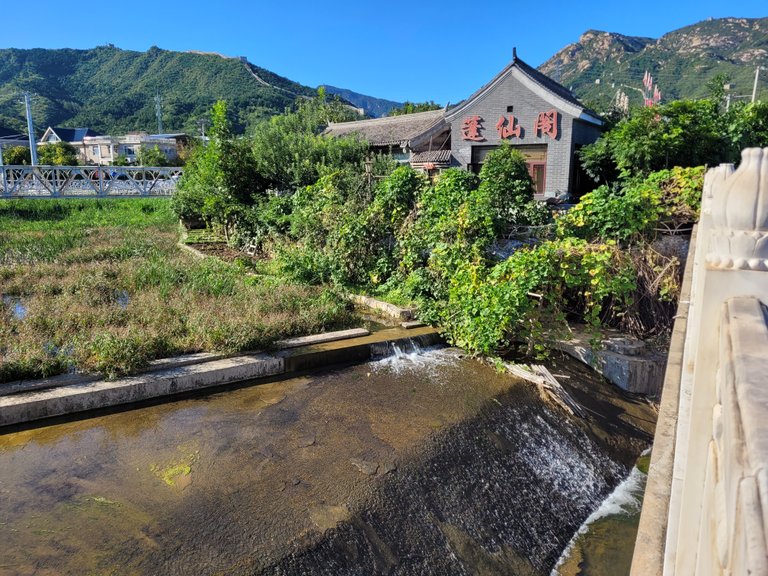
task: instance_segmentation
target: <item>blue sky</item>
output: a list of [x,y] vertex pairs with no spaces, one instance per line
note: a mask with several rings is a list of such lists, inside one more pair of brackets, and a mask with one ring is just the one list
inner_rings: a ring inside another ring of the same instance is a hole
[[590,28],[631,35],[654,37],[710,17],[768,17],[767,0],[740,0],[736,3],[710,0],[673,0],[669,2],[624,2],[620,1],[570,2],[541,0],[419,1],[393,3],[340,0],[336,2],[216,0],[169,0],[81,3],[44,0],[28,3],[3,1],[0,47],[89,48],[110,42],[123,49],[145,50],[154,45],[171,50],[200,50],[247,57],[253,63],[306,85],[331,84],[382,98],[417,101],[459,102],[485,83],[509,62],[515,45],[520,57],[535,67]]

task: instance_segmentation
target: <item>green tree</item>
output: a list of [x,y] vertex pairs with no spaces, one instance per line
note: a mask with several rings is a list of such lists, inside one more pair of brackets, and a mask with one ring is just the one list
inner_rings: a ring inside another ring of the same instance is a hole
[[118,154],[112,163],[113,166],[129,166],[130,162],[128,158],[125,154]]
[[520,152],[506,142],[502,146],[488,154],[480,172],[481,183],[480,187],[491,200],[494,210],[494,226],[497,234],[504,232],[510,224],[529,224],[525,217],[527,208],[533,201],[534,190],[533,183],[528,171],[525,159]]
[[415,103],[408,101],[404,102],[402,106],[391,110],[387,115],[390,116],[396,116],[428,111],[439,110],[444,107],[430,100],[429,102]]
[[726,126],[725,131],[730,142],[731,154],[731,160],[738,160],[741,150],[748,147],[763,147],[768,146],[768,101],[759,101],[754,103],[737,103],[732,105],[725,118]]
[[179,217],[188,221],[202,220],[208,223],[231,225],[235,222],[242,207],[253,203],[256,196],[264,190],[263,181],[256,169],[255,162],[248,143],[233,136],[231,123],[227,114],[227,103],[219,100],[213,106],[211,112],[212,126],[210,132],[210,140],[207,145],[198,147],[193,151],[172,201],[172,207]]
[[3,149],[3,161],[5,165],[31,165],[31,159],[30,148],[23,146],[14,146],[12,147]]
[[76,166],[78,163],[78,157],[76,148],[69,143],[60,141],[55,143],[50,143],[43,145],[38,148],[38,162],[42,165]]
[[610,182],[615,173],[621,178],[644,177],[654,171],[675,166],[688,167],[708,164],[713,165],[729,159],[731,152],[717,104],[710,100],[693,101],[681,100],[658,106],[636,109],[631,117],[618,123],[616,127],[605,134],[595,143],[581,148],[580,155],[584,168],[593,179],[600,182]]
[[367,155],[368,145],[354,138],[327,138],[320,134],[330,122],[339,122],[357,119],[356,114],[337,100],[326,102],[322,94],[311,100],[298,101],[295,111],[289,111],[257,126],[253,133],[253,152],[258,172],[262,176],[265,187],[275,190],[292,191],[314,184],[322,174],[329,174],[349,164],[362,164]]
[[168,159],[164,153],[160,149],[157,144],[152,147],[148,146],[141,146],[136,155],[136,164],[140,166],[153,166],[151,167],[167,166],[170,164]]

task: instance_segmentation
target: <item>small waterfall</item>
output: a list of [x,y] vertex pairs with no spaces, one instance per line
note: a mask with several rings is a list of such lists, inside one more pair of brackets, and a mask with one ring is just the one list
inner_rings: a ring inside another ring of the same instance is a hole
[[[576,555],[577,560],[573,559],[575,549],[584,545],[584,541],[590,539],[590,533],[598,523],[607,521],[626,520],[630,517],[639,515],[646,481],[648,476],[635,465],[630,473],[584,522],[572,537],[549,576],[562,576],[561,570],[568,564],[574,565],[583,562],[583,551],[579,551]],[[618,571],[621,568],[614,563],[612,567]],[[602,562],[600,568],[604,570],[606,562]],[[650,450],[646,450],[642,455],[647,455]],[[566,568],[566,573],[571,574]],[[582,561],[578,562],[579,557]]]
[[[470,359],[456,349],[428,347],[429,341],[415,339],[394,345],[380,345],[375,362],[195,398],[0,436],[0,511],[6,528],[2,550],[3,564],[28,569],[28,550],[34,550],[40,566],[61,573],[128,571],[145,574],[330,575],[514,574],[520,576],[549,576],[573,536],[628,473],[632,462],[648,440],[639,428],[618,418],[601,422],[590,413],[589,425],[542,401],[536,388]],[[576,401],[587,402],[596,382],[575,386],[579,371],[560,364]],[[604,519],[589,525],[593,533],[601,529]],[[601,390],[600,403],[606,402],[611,390]]]
[[452,364],[458,360],[460,356],[456,350],[447,348],[443,346],[431,346],[423,347],[418,340],[410,338],[404,341],[383,343],[374,349],[374,359],[371,363],[371,369],[375,372],[399,375],[415,371],[422,371],[429,376],[434,376],[436,368]]
[[261,574],[290,574],[308,573],[320,575],[387,574],[515,574],[542,576],[549,574],[571,536],[627,472],[622,465],[612,460],[595,440],[560,414],[538,405],[529,395],[503,395],[486,405],[479,416],[437,436],[425,457],[404,466],[374,494],[370,506],[348,521],[327,532],[320,541],[283,559]]

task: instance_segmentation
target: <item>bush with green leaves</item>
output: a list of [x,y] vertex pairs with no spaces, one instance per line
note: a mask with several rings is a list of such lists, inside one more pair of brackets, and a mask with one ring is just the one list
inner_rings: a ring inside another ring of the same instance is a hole
[[[327,279],[343,285],[377,285],[389,278],[396,267],[396,248],[399,231],[426,183],[426,179],[409,167],[400,167],[381,181],[372,192],[373,198],[369,200],[365,176],[352,170],[340,171],[321,177],[317,183],[296,192],[292,197],[292,212],[290,218],[290,237],[296,247],[282,247],[279,257],[283,270],[295,278]],[[304,258],[299,251],[312,253],[312,258]]]
[[473,352],[495,354],[509,347],[513,341],[528,342],[530,351],[540,350],[546,344],[547,336],[555,336],[567,319],[584,321],[598,326],[609,304],[619,309],[629,304],[635,286],[634,273],[628,256],[613,243],[595,244],[570,238],[562,240],[544,242],[534,247],[521,250],[489,269],[478,262],[466,261],[459,265],[451,279],[448,298],[439,309],[438,320],[452,343]]
[[690,223],[698,219],[704,173],[704,167],[684,168],[676,167],[671,169],[654,172],[644,179],[617,184],[614,188],[604,185],[582,197],[579,203],[557,220],[558,237],[573,237],[596,241],[614,240],[624,244],[648,234],[666,220],[675,224]]
[[136,156],[136,164],[140,166],[149,166],[151,167],[166,166],[170,165],[171,163],[164,153],[159,147],[160,146],[156,144],[153,146],[142,145]]
[[67,142],[60,141],[53,143],[48,143],[38,147],[38,163],[42,165],[74,166],[78,165],[78,158],[77,149],[72,145]]
[[25,146],[15,146],[2,149],[3,161],[4,165],[31,165],[31,158],[30,149]]
[[716,103],[709,100],[680,100],[657,106],[635,109],[630,117],[621,121],[595,143],[581,148],[580,153],[583,167],[595,181],[609,183],[617,176],[621,178],[645,177],[652,172],[676,166],[687,167],[703,165],[716,165],[730,158],[730,146],[725,134],[724,125]]
[[338,122],[357,119],[356,114],[336,100],[327,101],[322,93],[316,99],[298,101],[296,110],[274,117],[254,127],[251,135],[252,151],[258,173],[264,179],[265,187],[280,191],[291,191],[314,184],[320,176],[333,172],[350,165],[358,165],[361,172],[368,153],[368,144],[355,138],[326,138],[320,134],[330,122]]
[[657,106],[632,110],[631,116],[622,120],[593,144],[583,147],[579,153],[583,168],[596,182],[607,184],[619,179],[629,179],[646,176],[654,171],[676,167],[712,166],[724,162],[738,162],[742,148],[768,146],[768,102],[747,103],[735,103],[726,111],[722,111],[716,99],[694,100],[680,100]]
[[237,216],[243,207],[254,203],[254,196],[262,195],[264,190],[263,180],[257,170],[255,162],[248,143],[233,136],[230,121],[227,116],[227,104],[223,101],[218,101],[212,108],[212,127],[210,133],[211,138],[207,145],[196,148],[191,155],[172,201],[172,206],[176,214],[183,220],[202,220],[209,224],[215,223],[225,225],[231,223]]
[[533,183],[528,171],[525,158],[520,151],[505,142],[502,146],[489,153],[480,171],[480,187],[485,195],[491,198],[494,210],[494,226],[497,234],[504,233],[511,224],[525,225],[530,224],[527,217],[527,210],[533,201],[534,191]]

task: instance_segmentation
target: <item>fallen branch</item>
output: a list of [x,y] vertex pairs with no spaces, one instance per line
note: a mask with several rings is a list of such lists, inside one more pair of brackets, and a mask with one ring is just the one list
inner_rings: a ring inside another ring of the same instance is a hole
[[585,419],[586,415],[582,408],[562,386],[546,367],[539,365],[531,365],[530,368],[524,365],[516,364],[504,363],[505,368],[512,374],[537,385],[539,389],[570,414]]

